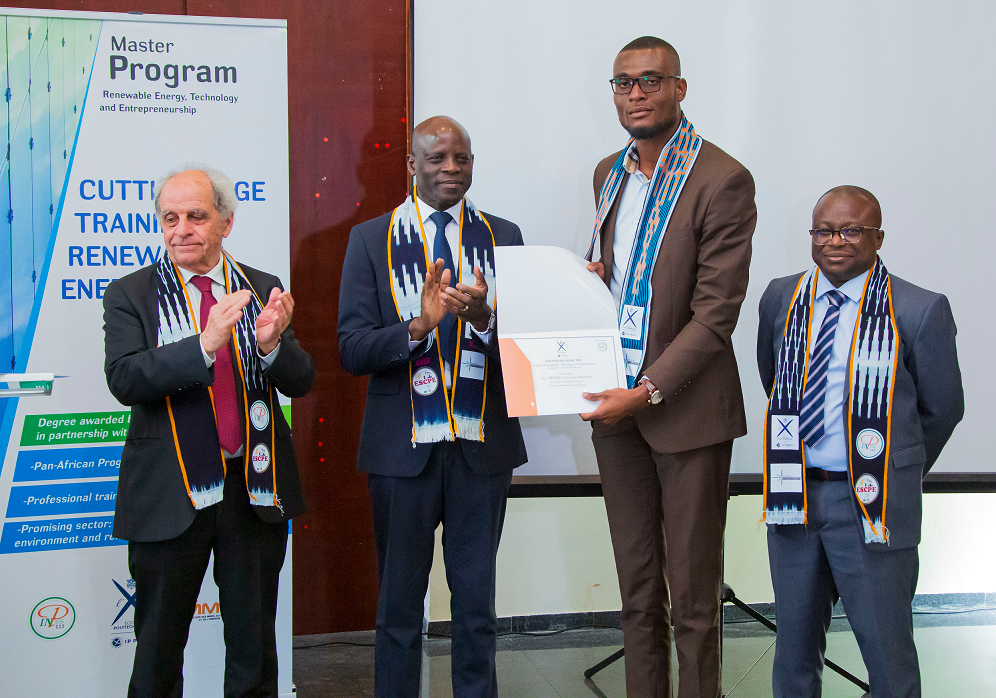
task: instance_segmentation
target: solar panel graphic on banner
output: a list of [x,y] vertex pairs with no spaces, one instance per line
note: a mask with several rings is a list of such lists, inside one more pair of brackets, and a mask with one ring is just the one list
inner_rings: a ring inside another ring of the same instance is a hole
[[25,337],[51,241],[58,222],[56,216],[66,179],[101,24],[94,20],[3,16],[4,30],[2,37],[4,60],[0,85],[5,91],[0,126],[7,136],[6,156],[0,170],[0,240],[7,263],[0,265],[0,372],[15,372]]

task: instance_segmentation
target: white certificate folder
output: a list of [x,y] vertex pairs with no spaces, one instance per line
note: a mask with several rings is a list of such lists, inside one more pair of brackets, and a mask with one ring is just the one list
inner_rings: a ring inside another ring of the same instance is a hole
[[616,308],[608,288],[597,275],[586,270],[587,261],[562,248],[549,246],[495,247],[496,301],[499,316],[498,333],[508,416],[575,414],[593,411],[599,403],[586,400],[580,395],[626,386],[624,366]]

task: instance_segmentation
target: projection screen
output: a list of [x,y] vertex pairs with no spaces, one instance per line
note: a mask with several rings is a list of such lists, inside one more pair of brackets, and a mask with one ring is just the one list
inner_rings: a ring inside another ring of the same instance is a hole
[[[823,192],[838,184],[858,184],[874,192],[882,203],[886,235],[882,255],[893,275],[949,296],[958,326],[958,347],[965,384],[966,414],[932,472],[996,474],[985,436],[990,393],[996,391],[996,374],[984,354],[993,349],[993,310],[986,291],[996,178],[996,128],[994,124],[996,57],[987,47],[996,18],[996,5],[974,2],[800,2],[749,0],[694,2],[615,0],[482,1],[420,0],[414,7],[414,112],[417,122],[436,113],[453,116],[470,130],[475,158],[474,183],[469,195],[480,208],[520,224],[526,244],[559,245],[582,255],[587,249],[593,221],[592,171],[598,160],[624,146],[627,136],[618,123],[608,82],[614,55],[630,40],[646,33],[662,37],[677,47],[689,91],[682,107],[698,132],[742,162],[755,176],[758,213],[748,291],[734,339],[748,413],[749,434],[735,442],[733,473],[760,473],[765,396],[757,375],[755,352],[758,300],[769,280],[810,267],[809,234],[812,207]],[[588,426],[575,416],[522,419],[530,462],[515,472],[520,476],[563,476],[567,481],[590,481],[597,472]]]

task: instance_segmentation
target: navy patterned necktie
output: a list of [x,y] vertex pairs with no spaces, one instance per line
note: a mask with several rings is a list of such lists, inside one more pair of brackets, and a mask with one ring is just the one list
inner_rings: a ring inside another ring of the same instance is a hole
[[[430,215],[429,220],[436,225],[433,247],[433,262],[441,258],[444,262],[444,269],[450,270],[450,286],[454,286],[457,280],[455,267],[450,246],[445,234],[445,229],[449,222],[453,221],[453,217],[449,213],[442,211],[436,211]],[[439,332],[444,360],[452,364],[455,357],[456,339],[456,318],[452,313],[447,313],[439,324]]]
[[805,444],[811,447],[815,446],[825,435],[825,410],[828,369],[832,353],[835,331],[839,317],[841,304],[846,300],[846,295],[836,290],[830,290],[825,295],[829,304],[825,317],[821,326],[812,356],[804,394],[800,411],[800,433]]

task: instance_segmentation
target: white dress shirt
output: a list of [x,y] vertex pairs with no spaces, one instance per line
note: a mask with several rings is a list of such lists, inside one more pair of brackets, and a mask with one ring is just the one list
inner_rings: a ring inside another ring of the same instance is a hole
[[[459,224],[463,199],[445,211],[452,217],[445,227],[446,240],[449,245],[455,269],[459,270],[459,262],[461,253],[459,235]],[[434,248],[436,229],[435,223],[429,219],[436,210],[417,197],[418,208],[422,221],[422,227],[425,237],[425,245],[431,256]],[[430,332],[426,338],[418,340],[409,339],[409,349],[412,354],[421,355],[433,345],[434,333]],[[490,342],[491,329],[479,333],[471,324],[471,329],[485,345]],[[443,364],[445,386],[450,387],[451,366],[448,361]],[[457,280],[451,279],[451,285],[455,285]]]
[[[611,272],[610,290],[615,301],[617,310],[621,309],[623,288],[626,280],[625,276],[635,243],[638,227],[646,207],[651,180],[640,171],[638,154],[635,141],[627,152],[624,161],[624,168],[629,174],[620,193],[613,242],[613,264]],[[677,130],[662,151],[662,155],[667,151],[677,134]]]
[[[200,324],[200,310],[202,294],[192,280],[197,274],[177,265],[177,268],[186,287],[193,313],[197,319],[198,327]],[[227,295],[225,290],[224,263],[223,256],[214,268],[203,276],[210,278],[212,283],[211,290],[216,301]],[[260,354],[258,344],[256,350],[264,370],[268,369],[278,355],[280,347],[279,341],[277,347],[266,356]],[[207,367],[211,368],[215,360],[214,352],[207,352],[201,343],[202,354]],[[235,454],[230,454],[223,449],[226,458],[232,458],[240,456],[244,450],[244,445]],[[202,333],[204,328],[200,327]]]
[[[820,468],[830,471],[846,471],[848,466],[847,459],[847,443],[843,419],[844,393],[847,382],[847,372],[854,331],[864,287],[869,271],[848,281],[836,289],[846,296],[846,300],[841,304],[827,374],[827,388],[825,393],[824,436],[814,447],[805,446],[806,466]],[[816,338],[830,306],[825,294],[836,287],[820,272],[818,279],[812,321],[812,335],[810,341],[810,359],[815,348]]]

